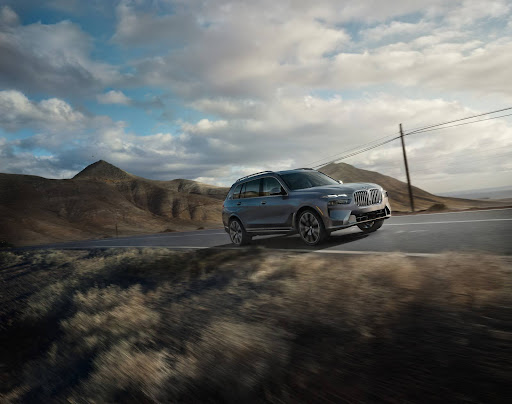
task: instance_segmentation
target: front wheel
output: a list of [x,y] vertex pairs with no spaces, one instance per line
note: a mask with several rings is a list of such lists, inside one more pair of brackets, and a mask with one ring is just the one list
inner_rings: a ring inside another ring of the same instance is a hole
[[248,244],[251,240],[251,236],[247,234],[241,222],[237,219],[232,219],[229,226],[229,232],[230,238],[233,244],[240,246]]
[[381,220],[376,220],[362,223],[357,225],[364,233],[369,233],[377,231],[383,224],[384,220],[385,219],[379,219]]
[[314,211],[306,210],[301,213],[298,219],[298,225],[299,233],[303,241],[308,245],[317,245],[327,237],[327,233],[325,229],[324,225],[321,219]]

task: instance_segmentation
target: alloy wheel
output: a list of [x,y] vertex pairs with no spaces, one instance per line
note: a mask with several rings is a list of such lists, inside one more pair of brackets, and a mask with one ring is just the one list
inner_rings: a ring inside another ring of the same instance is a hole
[[242,229],[240,224],[237,220],[233,220],[231,223],[230,228],[230,236],[231,240],[234,244],[239,245],[242,243]]
[[299,223],[299,231],[302,238],[308,243],[313,244],[317,243],[320,237],[320,224],[318,220],[314,214],[310,212],[304,212],[300,218]]

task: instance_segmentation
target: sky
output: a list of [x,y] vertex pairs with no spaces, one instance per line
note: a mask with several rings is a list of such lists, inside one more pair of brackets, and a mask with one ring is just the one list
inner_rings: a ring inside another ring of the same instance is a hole
[[[212,0],[89,0],[0,0],[0,172],[37,175],[49,178],[69,178],[100,158],[138,176],[163,180],[186,178],[217,185],[229,185],[237,178],[258,171],[309,167],[327,162],[367,143],[396,137],[401,122],[405,131],[512,106],[512,0],[395,0],[236,1]],[[412,183],[433,193],[512,185],[512,116],[405,137]],[[360,167],[406,180],[399,139],[341,161]]]

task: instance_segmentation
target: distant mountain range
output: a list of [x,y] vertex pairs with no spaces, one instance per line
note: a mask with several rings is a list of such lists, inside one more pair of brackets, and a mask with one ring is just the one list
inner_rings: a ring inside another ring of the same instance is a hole
[[456,197],[461,198],[484,199],[490,199],[494,200],[505,199],[512,199],[512,186],[506,186],[502,187],[498,187],[488,188],[469,190],[448,192],[444,192],[440,194],[441,196]]
[[[0,174],[0,241],[6,241],[15,245],[31,245],[50,242],[150,233],[220,227],[222,203],[229,189],[183,179],[164,181],[151,180],[136,176],[102,160],[87,167],[71,179],[57,180],[28,175],[10,174]],[[382,185],[390,194],[392,208],[396,211],[408,211],[409,203],[406,184],[393,178],[375,172],[359,169],[347,164],[342,163],[327,165],[320,170],[333,177],[348,182],[373,182]],[[498,206],[497,202],[477,201],[438,197],[414,186],[415,203],[418,210],[463,209],[477,207]]]

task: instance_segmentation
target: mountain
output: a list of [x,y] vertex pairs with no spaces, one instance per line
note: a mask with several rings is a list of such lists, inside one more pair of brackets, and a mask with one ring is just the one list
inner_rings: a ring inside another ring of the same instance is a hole
[[0,239],[16,245],[30,245],[42,243],[92,238],[113,237],[117,234],[128,235],[179,230],[194,230],[200,227],[209,228],[221,226],[221,206],[228,189],[182,179],[167,181],[149,180],[126,172],[104,161],[99,161],[87,167],[71,179],[55,180],[35,176],[12,174],[0,174]]
[[124,171],[117,167],[103,160],[100,160],[88,166],[73,177],[73,179],[81,179],[98,180],[108,182],[114,182],[130,180],[137,178],[137,177]]
[[[396,212],[405,212],[410,211],[410,202],[407,184],[392,177],[388,176],[372,171],[360,169],[345,163],[332,163],[319,169],[319,170],[335,179],[340,180],[346,183],[355,182],[367,182],[379,184],[388,191],[389,196],[392,209]],[[452,209],[456,210],[483,207],[503,206],[499,202],[485,201],[477,201],[469,199],[465,199],[446,197],[442,197],[432,194],[412,185],[415,208],[416,211],[427,210],[435,210]]]

